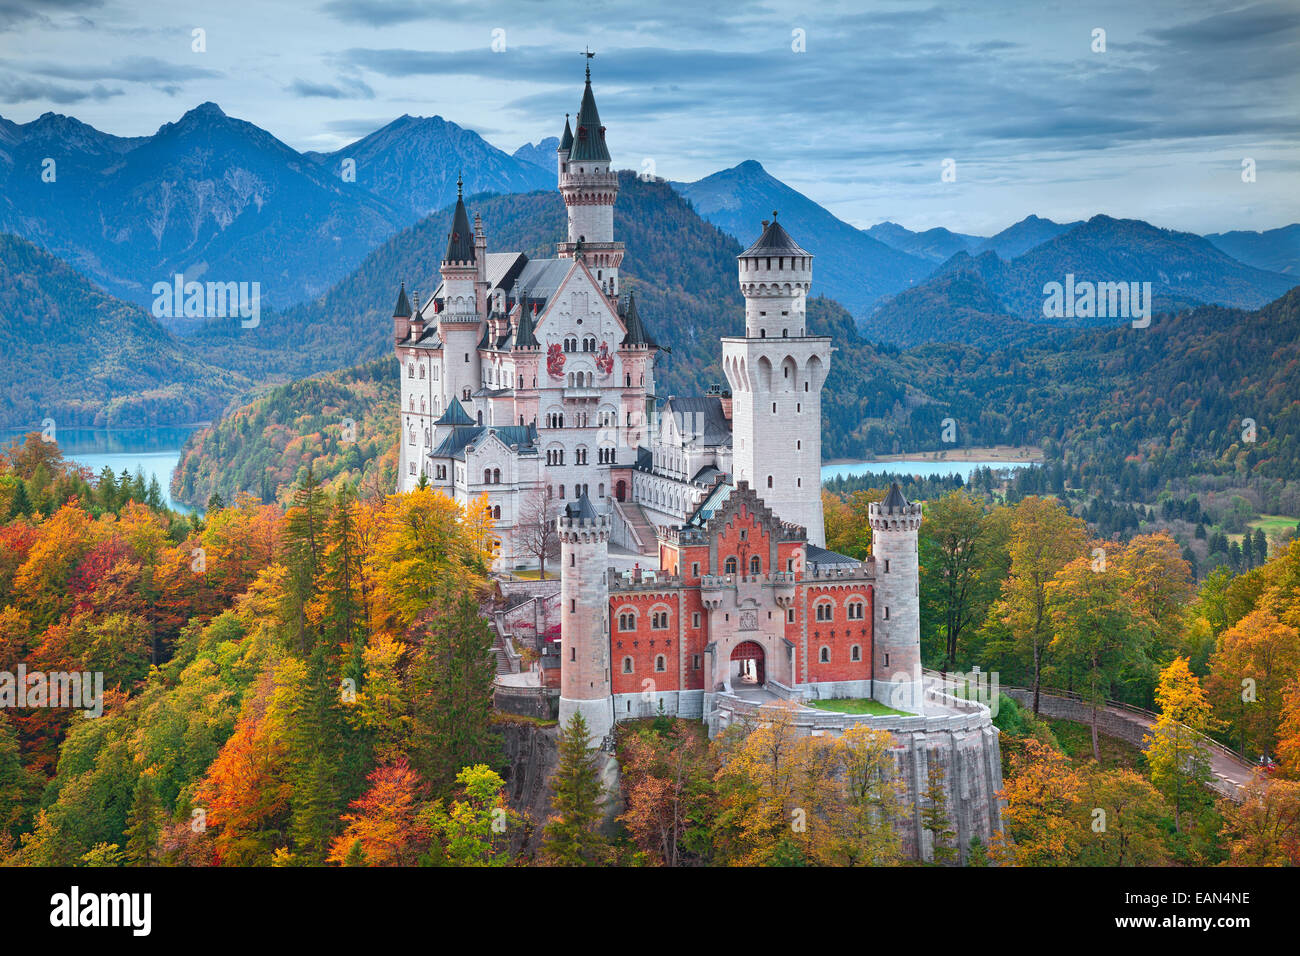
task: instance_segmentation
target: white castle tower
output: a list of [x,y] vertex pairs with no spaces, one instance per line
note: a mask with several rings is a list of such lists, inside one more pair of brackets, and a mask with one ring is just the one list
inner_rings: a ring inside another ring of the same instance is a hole
[[596,745],[611,733],[614,723],[610,662],[607,571],[609,566],[608,547],[611,530],[610,518],[597,512],[584,493],[556,519],[561,547],[561,692],[559,704],[559,720],[562,728],[575,712],[582,714]]
[[568,224],[567,242],[559,245],[559,257],[569,259],[580,252],[607,297],[619,296],[618,273],[624,253],[624,243],[614,241],[613,211],[618,192],[618,177],[611,167],[611,158],[591,88],[590,59],[594,54],[588,53],[586,81],[575,130],[570,129],[567,114],[564,134],[557,152],[559,188],[566,204]]
[[480,356],[478,350],[481,328],[479,292],[480,268],[484,264],[479,254],[477,236],[472,233],[462,195],[462,183],[458,176],[458,197],[447,247],[440,270],[443,281],[443,309],[438,315],[438,334],[443,346],[443,409],[457,399],[468,405],[467,399],[481,384]]
[[869,505],[869,522],[872,532],[872,552],[875,559],[873,696],[882,703],[910,713],[919,713],[922,700],[919,611],[919,563],[918,538],[922,515],[921,504],[907,502],[898,485],[893,483],[885,500]]
[[829,369],[831,353],[830,337],[808,335],[805,304],[811,281],[811,254],[799,247],[775,219],[763,222],[763,232],[757,241],[738,257],[740,287],[746,301],[745,337],[723,337],[723,367],[733,392],[733,452],[735,481],[747,481],[779,518],[805,527],[810,544],[824,548],[825,539],[820,480],[821,456],[820,392]]

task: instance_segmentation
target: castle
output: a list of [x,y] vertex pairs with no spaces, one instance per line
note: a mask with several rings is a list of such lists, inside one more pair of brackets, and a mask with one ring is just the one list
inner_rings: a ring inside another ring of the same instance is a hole
[[[560,717],[580,710],[598,739],[621,717],[640,715],[647,700],[671,714],[706,718],[718,689],[780,686],[819,698],[864,697],[897,702],[914,699],[920,678],[917,541],[921,506],[907,502],[897,487],[871,510],[875,557],[861,561],[825,550],[820,481],[820,395],[831,363],[831,339],[809,332],[805,309],[813,261],[773,216],[738,260],[739,284],[746,303],[744,335],[722,338],[723,365],[730,389],[656,403],[653,371],[660,349],[618,281],[625,248],[615,238],[613,210],[619,187],[595,101],[589,67],[575,129],[567,120],[557,154],[558,185],[567,209],[568,234],[554,259],[531,259],[518,252],[489,253],[483,224],[458,196],[437,289],[423,302],[400,289],[394,319],[396,352],[403,369],[399,491],[427,483],[463,503],[485,494],[494,521],[499,569],[537,563],[527,546],[542,522],[554,522],[560,542],[561,588]],[[610,543],[637,557],[636,567],[614,570]]]
[[[483,224],[458,195],[437,289],[425,300],[400,290],[394,316],[395,347],[402,373],[399,492],[429,485],[464,503],[485,496],[495,525],[497,571],[535,566],[558,536],[560,588],[543,596],[530,621],[516,610],[498,617],[498,632],[528,628],[543,657],[538,670],[514,676],[514,692],[557,693],[559,720],[580,712],[597,742],[608,737],[618,720],[660,713],[706,720],[712,735],[732,722],[760,719],[764,706],[792,702],[799,733],[834,734],[864,720],[892,732],[898,769],[914,811],[903,841],[914,855],[927,860],[931,851],[919,808],[931,761],[946,768],[960,847],[999,828],[1000,757],[988,707],[955,696],[921,674],[918,539],[922,510],[895,486],[869,510],[873,555],[864,561],[826,550],[820,486],[820,396],[832,361],[831,339],[809,332],[805,310],[813,259],[773,217],[738,258],[738,278],[746,305],[744,334],[721,339],[727,389],[715,385],[705,395],[657,400],[653,373],[661,349],[618,280],[625,246],[614,238],[614,205],[620,188],[594,98],[589,66],[575,129],[567,119],[557,153],[558,186],[567,208],[567,235],[553,259],[530,259],[521,252],[489,253]],[[837,698],[872,698],[901,713],[867,717],[797,705]]]

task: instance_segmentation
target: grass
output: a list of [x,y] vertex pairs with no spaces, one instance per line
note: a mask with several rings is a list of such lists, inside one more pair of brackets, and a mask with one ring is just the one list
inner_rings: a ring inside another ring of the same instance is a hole
[[848,699],[816,700],[805,702],[808,706],[827,711],[852,714],[864,714],[878,716],[912,716],[911,714],[891,708],[873,699],[855,698]]
[[[541,580],[539,569],[526,569],[524,570],[518,570],[511,572],[515,577],[524,580]],[[548,570],[545,580],[557,580],[559,575]]]
[[[1076,766],[1081,766],[1093,759],[1092,749],[1091,728],[1089,724],[1055,718],[1044,718],[1055,736],[1062,750]],[[1145,773],[1144,757],[1141,751],[1124,741],[1099,733],[1100,766],[1106,770],[1123,768]]]

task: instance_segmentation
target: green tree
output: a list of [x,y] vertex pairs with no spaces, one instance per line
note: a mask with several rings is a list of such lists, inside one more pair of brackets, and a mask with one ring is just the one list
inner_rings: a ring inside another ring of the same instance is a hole
[[948,801],[944,784],[945,771],[933,754],[929,762],[923,808],[921,812],[922,827],[932,834],[932,856],[935,863],[948,864],[956,861],[958,854],[954,842],[957,834],[952,828],[948,810]]
[[1175,830],[1182,831],[1186,813],[1196,806],[1206,803],[1205,789],[1211,777],[1210,760],[1200,735],[1212,727],[1211,709],[1199,681],[1189,668],[1187,659],[1179,657],[1172,662],[1161,672],[1156,694],[1160,715],[1151,731],[1144,739],[1151,782],[1169,803],[1174,813]]
[[162,812],[155,786],[153,772],[146,771],[140,775],[136,785],[132,806],[127,818],[125,857],[133,866],[154,866],[158,860],[158,848]]
[[553,796],[551,806],[552,814],[544,829],[542,851],[544,858],[553,865],[570,866],[598,865],[608,862],[609,845],[601,830],[603,816],[604,790],[599,773],[600,752],[590,749],[591,739],[587,724],[580,713],[575,712],[563,729],[559,744],[559,764],[552,781]]

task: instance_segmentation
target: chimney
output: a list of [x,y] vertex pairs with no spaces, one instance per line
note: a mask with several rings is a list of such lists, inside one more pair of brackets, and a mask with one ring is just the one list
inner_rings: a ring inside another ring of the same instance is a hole
[[724,416],[728,421],[732,421],[733,401],[731,390],[722,390],[720,397],[721,410]]

